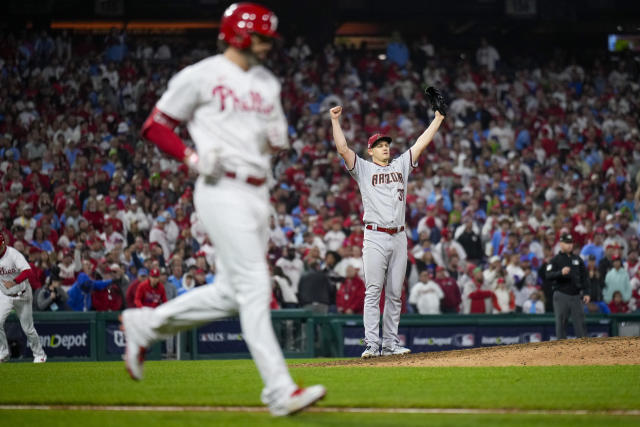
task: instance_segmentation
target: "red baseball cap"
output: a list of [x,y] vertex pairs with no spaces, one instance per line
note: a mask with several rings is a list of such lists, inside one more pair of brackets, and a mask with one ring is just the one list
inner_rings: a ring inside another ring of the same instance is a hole
[[152,277],[158,277],[160,276],[160,272],[159,269],[155,268],[151,269],[149,274],[151,278]]
[[368,149],[370,149],[379,141],[386,141],[391,144],[392,139],[389,137],[379,133],[377,133],[373,135],[368,139]]

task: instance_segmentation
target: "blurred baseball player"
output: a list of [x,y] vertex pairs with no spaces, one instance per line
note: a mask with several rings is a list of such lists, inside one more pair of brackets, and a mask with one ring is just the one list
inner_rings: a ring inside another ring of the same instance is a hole
[[[417,167],[417,159],[429,144],[444,119],[445,107],[441,95],[436,92],[441,102],[437,105],[432,101],[435,112],[434,120],[409,150],[394,160],[390,160],[390,148],[391,138],[380,134],[373,134],[368,141],[368,153],[372,158],[372,162],[365,161],[349,148],[339,122],[343,107],[337,106],[330,110],[334,141],[338,152],[343,158],[350,174],[357,182],[360,189],[364,210],[364,218],[365,230],[363,248],[363,258],[366,289],[363,320],[365,331],[365,340],[366,348],[361,357],[366,358],[410,353],[410,349],[399,346],[398,329],[401,310],[401,298],[407,260],[407,239],[404,231],[407,183],[411,169]],[[380,313],[379,302],[383,286],[385,290],[385,301],[382,331],[382,343],[380,343],[379,332]]]
[[30,266],[23,255],[17,250],[6,245],[4,239],[4,234],[0,231],[0,362],[7,362],[11,358],[4,329],[4,323],[12,309],[15,309],[22,328],[27,337],[27,342],[34,355],[34,363],[46,363],[47,357],[43,349],[33,323],[32,308],[33,295],[29,280],[33,280],[33,274]]
[[[144,352],[148,345],[183,330],[215,320],[239,314],[244,338],[264,382],[261,398],[273,415],[288,415],[310,406],[326,394],[325,387],[318,385],[301,389],[293,382],[272,328],[270,313],[271,288],[266,256],[271,208],[266,183],[270,173],[270,151],[288,147],[287,125],[280,101],[280,84],[273,74],[260,64],[265,60],[277,35],[277,18],[272,11],[254,3],[236,3],[227,8],[221,20],[219,38],[224,47],[223,54],[213,56],[185,68],[172,78],[166,91],[143,126],[142,134],[164,151],[200,173],[195,187],[194,204],[208,234],[216,247],[218,273],[215,285],[198,287],[154,309],[146,308],[126,310],[121,317],[127,341],[125,360],[131,378],[142,379]],[[181,122],[185,122],[196,146],[196,152],[188,148],[173,130]]]

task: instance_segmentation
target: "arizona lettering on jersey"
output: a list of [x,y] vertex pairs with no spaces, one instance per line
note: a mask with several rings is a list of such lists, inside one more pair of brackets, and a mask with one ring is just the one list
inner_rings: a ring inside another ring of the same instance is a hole
[[372,175],[372,185],[375,186],[379,184],[389,184],[395,182],[404,183],[402,173],[390,172],[392,173],[388,173],[376,174]]
[[356,155],[355,163],[353,169],[349,171],[358,184],[362,198],[364,209],[364,224],[375,224],[382,227],[396,227],[403,226],[405,222],[405,211],[406,205],[405,196],[407,189],[407,183],[405,179],[408,175],[412,167],[416,167],[411,158],[411,151],[407,149],[405,153],[390,162],[386,167],[367,161]]
[[280,100],[281,85],[271,72],[262,66],[255,66],[244,72],[223,55],[215,55],[183,69],[170,80],[166,91],[155,106],[168,116],[186,123],[201,161],[207,158],[207,153],[214,151],[224,169],[240,175],[244,174],[259,177],[269,177],[271,172],[271,150],[287,148],[289,144],[286,120]]

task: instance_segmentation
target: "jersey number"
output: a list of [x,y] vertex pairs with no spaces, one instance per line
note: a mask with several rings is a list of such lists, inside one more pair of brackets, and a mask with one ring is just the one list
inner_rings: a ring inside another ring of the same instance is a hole
[[405,200],[404,199],[404,189],[399,189],[398,192],[398,199],[401,201]]

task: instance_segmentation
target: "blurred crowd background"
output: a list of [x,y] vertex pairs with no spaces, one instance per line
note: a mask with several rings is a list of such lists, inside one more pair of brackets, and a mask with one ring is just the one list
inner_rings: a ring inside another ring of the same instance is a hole
[[[633,54],[612,56],[606,52],[584,55],[560,47],[530,56],[513,54],[513,46],[503,50],[504,39],[469,38],[471,55],[443,54],[427,33],[405,39],[394,30],[381,50],[341,43],[319,44],[300,35],[280,41],[266,64],[282,81],[282,103],[288,120],[291,149],[275,154],[271,195],[274,207],[269,254],[274,290],[272,308],[306,307],[316,312],[362,313],[364,296],[362,260],[362,206],[355,181],[350,178],[332,140],[328,109],[338,104],[344,107],[342,125],[350,147],[366,158],[366,138],[377,131],[391,136],[395,156],[407,150],[434,117],[422,90],[431,85],[444,92],[450,104],[448,117],[410,177],[406,216],[409,251],[403,312],[435,313],[543,313],[551,310],[550,289],[545,286],[545,265],[557,251],[560,233],[571,232],[588,269],[588,288],[593,302],[584,307],[588,313],[637,311],[640,285],[638,213],[640,209],[639,61]],[[38,275],[34,303],[38,310],[119,310],[126,306],[156,305],[198,286],[215,286],[215,251],[194,211],[192,191],[195,176],[139,137],[139,128],[173,75],[184,66],[216,53],[212,38],[135,36],[117,28],[101,35],[48,30],[12,31],[0,30],[0,225],[8,243],[25,255]],[[180,135],[190,144],[187,129],[179,128]]]

